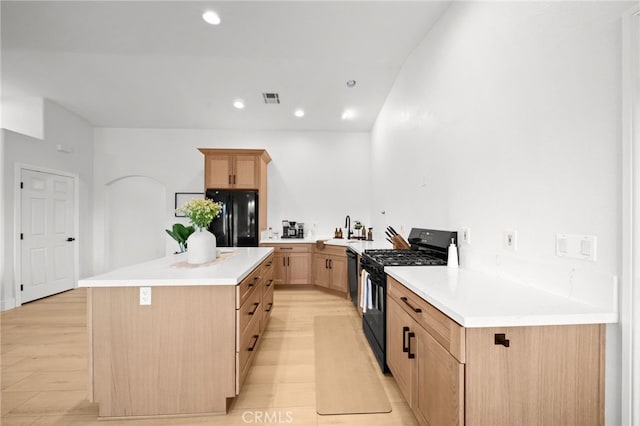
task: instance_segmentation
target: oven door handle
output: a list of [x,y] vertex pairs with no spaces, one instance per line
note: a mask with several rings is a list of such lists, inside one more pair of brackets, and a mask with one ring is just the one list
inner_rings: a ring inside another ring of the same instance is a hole
[[410,328],[406,326],[403,326],[402,330],[403,334],[403,343],[402,341],[403,348],[403,352],[407,353],[409,350],[409,345],[408,347],[406,336],[407,338],[407,334],[410,330]]
[[401,297],[400,299],[410,308],[416,313],[420,313],[422,312],[421,308],[417,308],[411,305],[408,301],[407,297]]

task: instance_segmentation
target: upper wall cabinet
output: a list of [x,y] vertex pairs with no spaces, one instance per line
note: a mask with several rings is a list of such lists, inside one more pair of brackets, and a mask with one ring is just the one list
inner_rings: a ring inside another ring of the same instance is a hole
[[207,149],[201,148],[199,149],[205,156],[205,188],[226,189],[253,189],[260,190],[263,183],[266,189],[266,165],[272,160],[265,150],[225,149]]
[[204,172],[204,192],[208,189],[224,189],[257,190],[259,194],[259,230],[265,230],[267,226],[267,165],[272,160],[266,150],[256,149],[220,149],[198,148],[205,155]]

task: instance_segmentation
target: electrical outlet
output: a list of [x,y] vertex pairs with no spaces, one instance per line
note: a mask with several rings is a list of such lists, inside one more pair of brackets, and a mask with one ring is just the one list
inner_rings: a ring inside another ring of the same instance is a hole
[[471,244],[470,228],[465,228],[463,231],[463,240],[467,245]]
[[514,251],[514,253],[517,249],[517,232],[515,231],[504,231],[503,236],[503,244],[505,249],[510,251]]
[[151,295],[152,297],[151,287],[140,287],[139,294],[140,301],[139,302],[140,305],[151,305]]

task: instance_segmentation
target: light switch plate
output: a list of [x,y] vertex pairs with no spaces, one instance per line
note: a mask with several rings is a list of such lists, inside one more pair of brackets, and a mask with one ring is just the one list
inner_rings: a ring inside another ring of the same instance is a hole
[[582,235],[556,234],[556,256],[563,257],[596,261],[597,257],[597,237],[593,235]]

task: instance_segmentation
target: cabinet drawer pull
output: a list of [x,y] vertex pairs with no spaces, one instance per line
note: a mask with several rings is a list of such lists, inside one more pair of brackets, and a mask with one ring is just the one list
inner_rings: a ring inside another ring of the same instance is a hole
[[411,331],[410,330],[410,328],[406,326],[405,325],[402,329],[403,335],[403,344],[402,342],[403,348],[403,352],[405,352],[405,353],[409,351],[409,347],[408,346],[406,336],[407,338],[407,332]]
[[273,281],[274,280],[269,280],[267,285],[266,283],[266,288],[268,288],[272,285]]
[[494,344],[497,345],[502,345],[506,347],[510,347],[510,343],[509,339],[506,339],[506,335],[502,333],[498,334],[494,334]]
[[420,313],[423,311],[419,308],[417,308],[411,305],[408,301],[407,297],[401,297],[400,299],[410,308],[416,313]]
[[259,335],[253,335],[253,339],[254,339],[253,343],[247,350],[250,352],[254,351],[255,348],[257,344],[259,337]]
[[271,267],[272,263],[272,261],[271,261],[267,263],[266,265],[267,269],[269,267]]
[[262,277],[259,276],[257,276],[253,278],[255,283],[256,280],[257,281]]
[[254,303],[254,309],[252,311],[248,312],[248,315],[254,315],[256,312],[259,306],[259,303],[255,302],[257,303]]
[[411,339],[416,337],[414,332],[409,332],[408,335],[408,352],[408,357],[409,359],[413,359],[415,358],[415,354],[411,353]]
[[269,312],[270,312],[272,308],[273,304],[271,301],[268,305],[268,308],[264,311]]
[[293,247],[280,247],[279,250],[293,250]]

